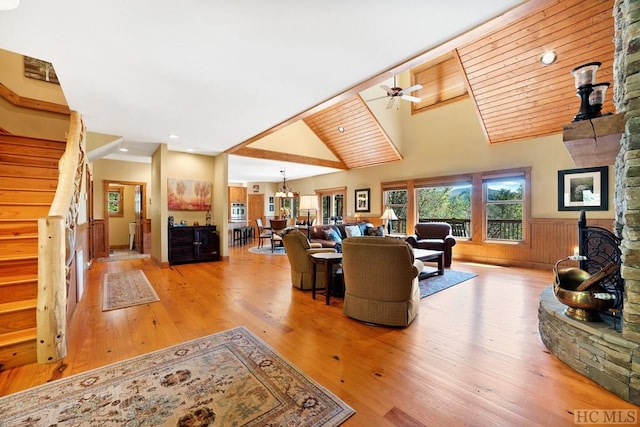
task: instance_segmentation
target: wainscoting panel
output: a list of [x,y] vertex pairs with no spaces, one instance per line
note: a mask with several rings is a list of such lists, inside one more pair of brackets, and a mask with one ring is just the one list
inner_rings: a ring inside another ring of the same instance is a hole
[[[559,219],[535,218],[530,221],[529,241],[523,244],[486,242],[480,242],[459,240],[453,250],[454,260],[463,260],[509,266],[516,266],[545,269],[551,269],[557,260],[573,254],[574,250],[578,245],[577,231],[578,233],[577,219]],[[613,219],[595,219],[591,220],[587,219],[587,224],[591,226],[599,226],[611,231],[613,226]]]

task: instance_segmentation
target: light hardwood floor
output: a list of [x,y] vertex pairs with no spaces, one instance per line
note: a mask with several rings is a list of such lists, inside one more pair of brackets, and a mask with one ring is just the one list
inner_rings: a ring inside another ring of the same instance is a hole
[[[69,328],[68,355],[62,362],[46,365],[31,365],[0,373],[0,396],[236,326],[245,325],[292,363],[352,406],[357,412],[344,426],[440,426],[459,425],[490,426],[573,425],[573,410],[578,409],[627,409],[635,407],[573,371],[549,353],[539,338],[537,316],[539,292],[552,281],[551,271],[497,267],[454,261],[452,268],[479,273],[476,278],[421,300],[419,316],[407,329],[397,329],[368,325],[345,317],[342,313],[342,299],[332,299],[330,306],[291,286],[287,257],[249,254],[249,246],[230,248],[230,260],[222,262],[177,266],[161,270],[149,259],[94,264],[88,273],[88,284],[82,301],[78,304]],[[142,269],[160,297],[160,302],[107,312],[101,312],[101,284],[104,273],[126,269]]]

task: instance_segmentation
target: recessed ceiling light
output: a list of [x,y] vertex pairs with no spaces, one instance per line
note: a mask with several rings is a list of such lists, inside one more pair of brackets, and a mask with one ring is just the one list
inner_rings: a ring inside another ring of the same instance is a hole
[[119,151],[123,152],[127,152],[130,150],[126,149],[128,148],[123,147],[119,148]]
[[174,134],[170,134],[167,136],[171,139],[178,139],[179,137],[178,135]]
[[0,10],[9,11],[7,10],[12,10],[16,9],[19,5],[20,1],[18,0],[0,0]]
[[340,133],[344,133],[345,131],[344,127],[340,126],[338,128],[338,132]]
[[555,51],[551,50],[549,51],[544,52],[540,58],[540,62],[544,65],[549,65],[553,64],[556,60],[557,59],[557,55]]
[[194,152],[194,149],[190,148],[186,149],[186,152],[190,152],[190,153]]

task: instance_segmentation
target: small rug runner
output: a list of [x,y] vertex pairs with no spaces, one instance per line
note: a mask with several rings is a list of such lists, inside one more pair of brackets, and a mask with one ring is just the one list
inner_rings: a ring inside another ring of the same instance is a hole
[[138,252],[134,251],[124,250],[115,250],[107,257],[101,257],[97,258],[97,262],[108,262],[128,260],[143,259],[150,258],[150,254],[142,254]]
[[[421,294],[421,298],[424,298],[477,276],[478,274],[454,270],[445,269],[444,275],[438,276],[429,276],[419,281],[419,285]],[[429,267],[424,268],[430,272]]]
[[112,310],[159,301],[157,294],[142,271],[143,270],[132,270],[113,273],[106,273],[103,286],[103,311],[107,311]]
[[286,255],[286,253],[283,247],[276,247],[273,253],[270,245],[267,246],[264,246],[260,248],[257,247],[257,246],[249,248],[249,253],[268,255]]
[[331,392],[303,374],[247,329],[242,326],[141,356],[58,380],[30,389],[0,398],[0,418],[2,425],[47,426],[57,425],[208,426],[337,426],[356,412]]

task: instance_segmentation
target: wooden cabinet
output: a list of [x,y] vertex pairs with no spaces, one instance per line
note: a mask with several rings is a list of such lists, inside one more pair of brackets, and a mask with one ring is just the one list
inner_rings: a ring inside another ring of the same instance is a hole
[[216,226],[179,226],[179,227],[168,227],[168,256],[170,265],[201,262],[216,261],[220,259],[219,250],[219,237],[216,230]]
[[229,197],[229,203],[242,203],[246,204],[247,200],[247,191],[246,187],[241,187],[232,186],[228,187]]

